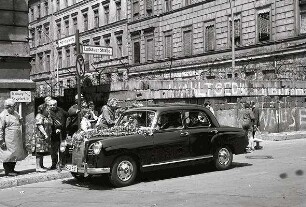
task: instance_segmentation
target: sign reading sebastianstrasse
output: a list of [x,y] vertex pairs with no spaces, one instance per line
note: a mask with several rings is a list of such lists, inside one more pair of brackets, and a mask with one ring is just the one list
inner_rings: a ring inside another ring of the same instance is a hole
[[113,52],[112,48],[111,47],[95,46],[88,46],[83,45],[82,48],[82,53],[86,54],[90,54],[105,55],[112,56]]
[[31,102],[31,92],[29,91],[11,91],[10,94],[11,97],[14,101],[19,102]]
[[58,47],[62,47],[67,45],[74,44],[76,42],[75,35],[62,39],[58,40]]

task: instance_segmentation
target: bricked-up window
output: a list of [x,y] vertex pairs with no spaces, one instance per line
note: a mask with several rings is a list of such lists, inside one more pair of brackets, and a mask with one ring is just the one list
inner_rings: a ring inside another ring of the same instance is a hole
[[58,67],[59,69],[62,68],[62,51],[59,50],[58,53]]
[[84,26],[83,24],[84,28],[84,31],[87,31],[88,29],[88,14],[87,13],[83,13],[83,20]]
[[37,17],[38,19],[41,18],[41,7],[39,3],[37,6]]
[[108,24],[109,22],[109,5],[105,5],[107,6],[104,6],[105,21],[105,24]]
[[167,31],[169,32],[165,32],[164,35],[164,57],[167,58],[171,58],[172,56],[173,44],[172,31]]
[[301,34],[305,34],[306,32],[306,1],[304,0],[300,0],[300,5],[299,3],[300,11],[300,32]]
[[117,46],[117,58],[121,58],[122,56],[122,36],[116,36]]
[[121,1],[117,2],[116,3],[116,19],[117,21],[121,20]]
[[66,19],[64,23],[65,23],[65,35],[68,36],[69,34],[69,19]]
[[61,23],[59,22],[57,22],[57,38],[60,39],[61,37]]
[[45,66],[47,72],[51,71],[50,70],[50,53],[46,53],[46,57],[45,55],[46,59]]
[[66,49],[66,67],[70,67],[70,49]]
[[[241,42],[241,22],[240,18],[236,18],[235,20],[234,18],[234,40],[235,46],[240,46]],[[231,46],[232,42],[232,22],[230,19],[229,24],[229,44],[230,42],[229,46]]]
[[94,27],[97,27],[95,28],[99,27],[99,9],[95,9],[94,12]]
[[148,16],[152,16],[153,14],[153,0],[145,0],[146,4],[145,7],[146,5],[146,15]]
[[205,27],[205,51],[211,51],[215,49],[215,26],[214,24],[210,24]]
[[260,42],[269,41],[271,36],[270,33],[271,29],[270,22],[270,11],[266,10],[264,11],[262,11],[258,12],[257,22],[258,32],[258,41]]
[[133,2],[133,17],[134,19],[138,19],[140,15],[140,9],[139,0],[132,0]]
[[75,34],[76,32],[76,31],[78,28],[77,16],[75,16],[72,18],[73,24],[73,28]]
[[146,54],[146,61],[153,61],[154,59],[154,38],[153,34],[147,34],[145,38],[145,42]]
[[60,0],[56,0],[56,11],[59,11],[60,9]]
[[167,12],[172,10],[172,0],[165,0],[165,11]]
[[192,0],[185,0],[185,6],[191,5],[192,4]]
[[188,56],[192,55],[193,36],[192,31],[192,27],[185,27],[187,28],[183,28],[183,54],[184,56]]
[[45,11],[45,15],[48,15],[49,13],[49,6],[48,1],[45,1],[44,4]]

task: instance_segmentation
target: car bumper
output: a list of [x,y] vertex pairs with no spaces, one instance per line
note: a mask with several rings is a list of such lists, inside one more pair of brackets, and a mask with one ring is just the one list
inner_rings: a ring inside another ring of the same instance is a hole
[[[97,175],[110,173],[110,168],[92,168],[88,167],[87,163],[83,163],[81,167],[75,165],[71,165],[67,164],[65,165],[65,169],[73,173],[82,174],[84,174],[84,176],[89,175]],[[74,167],[71,167],[72,166]]]

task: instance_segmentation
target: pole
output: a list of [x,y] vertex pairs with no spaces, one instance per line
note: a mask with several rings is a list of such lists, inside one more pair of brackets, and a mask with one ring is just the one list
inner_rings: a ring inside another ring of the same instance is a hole
[[[78,101],[77,103],[79,112],[78,115],[78,129],[80,129],[81,115],[80,110],[81,112],[81,88],[80,84],[81,84],[79,72],[75,73],[78,75],[76,75],[77,83],[77,89]],[[76,48],[76,57],[80,54],[80,50],[79,37],[79,30],[77,29],[75,34]],[[76,70],[77,68],[77,60],[76,62]]]
[[233,5],[233,1],[235,0],[230,0],[231,16],[231,26],[232,30],[231,35],[232,36],[231,39],[232,57],[232,68],[234,71],[235,67],[235,38],[234,34],[235,36],[234,25],[234,18]]

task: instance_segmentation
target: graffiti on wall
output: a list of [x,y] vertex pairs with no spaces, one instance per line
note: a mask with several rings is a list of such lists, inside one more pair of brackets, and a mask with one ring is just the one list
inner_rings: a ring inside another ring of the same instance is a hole
[[306,129],[306,109],[302,108],[282,108],[278,109],[272,108],[261,109],[260,119],[261,129],[264,131],[276,132],[281,131],[288,131],[301,130]]

